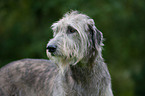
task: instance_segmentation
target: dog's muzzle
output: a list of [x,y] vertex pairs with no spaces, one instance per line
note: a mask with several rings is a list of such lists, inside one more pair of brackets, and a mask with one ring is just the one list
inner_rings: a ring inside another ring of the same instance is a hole
[[56,45],[49,45],[45,48],[49,51],[47,52],[54,53],[56,51],[57,47]]

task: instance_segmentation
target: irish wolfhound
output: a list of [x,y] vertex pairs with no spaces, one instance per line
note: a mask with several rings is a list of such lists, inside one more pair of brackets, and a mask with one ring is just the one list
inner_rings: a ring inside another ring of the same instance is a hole
[[4,67],[0,71],[0,96],[113,96],[111,88],[111,79],[106,65],[103,60],[101,53],[102,48],[103,44],[102,41],[103,37],[101,32],[96,28],[93,19],[83,14],[81,14],[76,11],[71,11],[64,15],[64,17],[57,22],[52,25],[52,27],[54,34],[54,38],[50,40],[47,46],[47,54],[51,61],[46,60],[36,59],[25,59],[13,62]]

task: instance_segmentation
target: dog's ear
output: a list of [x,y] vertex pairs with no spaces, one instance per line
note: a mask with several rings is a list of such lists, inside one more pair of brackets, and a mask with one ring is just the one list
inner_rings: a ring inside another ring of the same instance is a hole
[[98,46],[96,45],[103,46],[102,40],[103,42],[103,37],[102,32],[97,29],[96,27],[93,19],[89,19],[88,24],[89,31],[91,35],[93,45],[96,47]]

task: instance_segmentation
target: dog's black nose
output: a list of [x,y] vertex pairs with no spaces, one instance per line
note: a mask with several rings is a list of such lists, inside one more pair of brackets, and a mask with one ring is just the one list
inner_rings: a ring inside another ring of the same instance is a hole
[[52,53],[56,51],[57,46],[55,45],[49,45],[49,47],[48,45],[46,49],[50,52]]

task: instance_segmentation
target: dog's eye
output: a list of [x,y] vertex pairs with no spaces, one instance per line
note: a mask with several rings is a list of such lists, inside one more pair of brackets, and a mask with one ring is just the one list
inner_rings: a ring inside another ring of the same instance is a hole
[[69,26],[67,32],[69,34],[71,34],[77,32],[77,30]]

